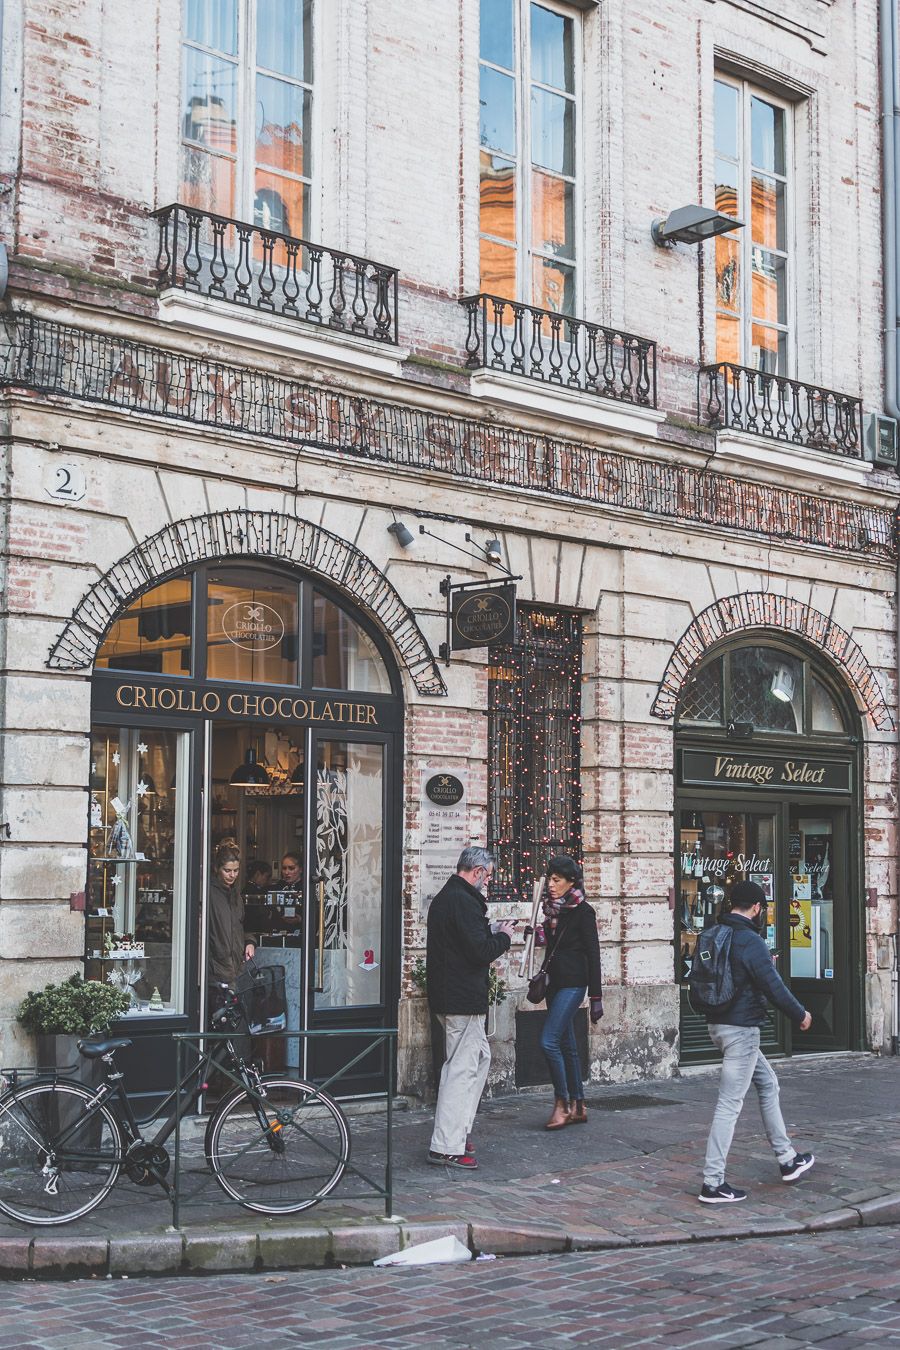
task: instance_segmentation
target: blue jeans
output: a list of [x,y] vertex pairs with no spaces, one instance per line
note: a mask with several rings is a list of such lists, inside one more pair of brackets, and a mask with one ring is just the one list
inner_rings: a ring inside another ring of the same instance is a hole
[[548,1010],[541,1037],[541,1047],[546,1057],[556,1097],[582,1101],[584,1095],[579,1058],[574,1029],[574,1018],[586,995],[586,987],[560,989],[547,998]]

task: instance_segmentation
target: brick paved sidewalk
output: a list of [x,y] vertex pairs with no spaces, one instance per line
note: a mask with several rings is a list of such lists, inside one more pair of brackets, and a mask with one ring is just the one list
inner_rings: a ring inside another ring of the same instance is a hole
[[[550,1135],[541,1128],[551,1106],[549,1094],[523,1094],[484,1101],[476,1127],[479,1171],[470,1173],[432,1167],[426,1161],[432,1114],[419,1108],[395,1115],[395,1219],[385,1222],[378,1200],[341,1199],[361,1187],[348,1178],[325,1203],[293,1220],[263,1220],[226,1201],[197,1156],[188,1160],[181,1231],[172,1230],[170,1204],[157,1189],[137,1189],[122,1178],[109,1200],[89,1217],[57,1231],[28,1229],[0,1221],[0,1276],[122,1271],[229,1270],[364,1262],[413,1242],[452,1231],[475,1250],[511,1253],[701,1240],[900,1221],[900,1060],[849,1056],[779,1063],[785,1119],[799,1149],[815,1151],[818,1165],[792,1187],[782,1182],[762,1130],[754,1093],[748,1098],[730,1158],[729,1179],[751,1192],[747,1201],[737,1206],[705,1207],[696,1201],[705,1138],[715,1099],[717,1076],[695,1070],[669,1081],[589,1088],[589,1122]],[[367,1115],[352,1118],[353,1162],[375,1176],[383,1156],[383,1118]]]

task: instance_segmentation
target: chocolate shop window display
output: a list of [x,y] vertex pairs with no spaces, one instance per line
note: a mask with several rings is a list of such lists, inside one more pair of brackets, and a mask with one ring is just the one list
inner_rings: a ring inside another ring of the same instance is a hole
[[129,995],[128,1015],[181,1011],[183,943],[172,939],[184,930],[185,832],[179,819],[179,804],[184,795],[180,780],[184,738],[179,732],[140,728],[95,729],[91,745],[89,864],[86,900],[86,979],[105,981]]

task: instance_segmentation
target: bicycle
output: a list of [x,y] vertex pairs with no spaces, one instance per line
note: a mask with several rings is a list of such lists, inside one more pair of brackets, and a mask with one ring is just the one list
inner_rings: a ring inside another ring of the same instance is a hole
[[[0,1212],[31,1225],[59,1225],[81,1218],[103,1203],[122,1171],[139,1186],[158,1184],[170,1195],[167,1177],[171,1160],[164,1143],[207,1088],[211,1071],[221,1068],[240,1085],[226,1094],[210,1116],[204,1138],[204,1158],[221,1188],[245,1208],[266,1215],[291,1214],[313,1207],[335,1189],[349,1166],[350,1137],[347,1119],[334,1098],[303,1079],[262,1073],[257,1064],[244,1062],[229,1036],[210,1045],[164,1101],[153,1119],[169,1111],[152,1139],[142,1133],[152,1120],[137,1121],[125,1091],[123,1073],[115,1069],[115,1053],[133,1042],[120,1038],[78,1042],[82,1056],[105,1063],[104,1081],[95,1091],[55,1074],[15,1084],[0,1097]],[[247,1035],[249,1029],[239,996],[228,989],[224,1005],[212,1016],[212,1029]]]

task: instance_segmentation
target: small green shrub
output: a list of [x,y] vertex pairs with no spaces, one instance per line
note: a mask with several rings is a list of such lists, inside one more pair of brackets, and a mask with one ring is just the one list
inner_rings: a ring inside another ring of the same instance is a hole
[[489,1001],[489,1005],[501,1005],[505,1000],[508,993],[508,983],[500,977],[494,965],[491,965],[489,973],[489,985],[488,989]]
[[27,994],[18,1011],[17,1019],[27,1030],[37,1034],[85,1036],[106,1031],[114,1020],[126,1012],[131,1002],[129,995],[108,984],[92,981],[85,982],[81,975],[77,974],[60,984],[50,984],[40,991],[34,991]]
[[423,957],[419,955],[416,959],[410,969],[409,975],[410,980],[415,989],[422,994],[427,994],[427,986],[426,963]]

